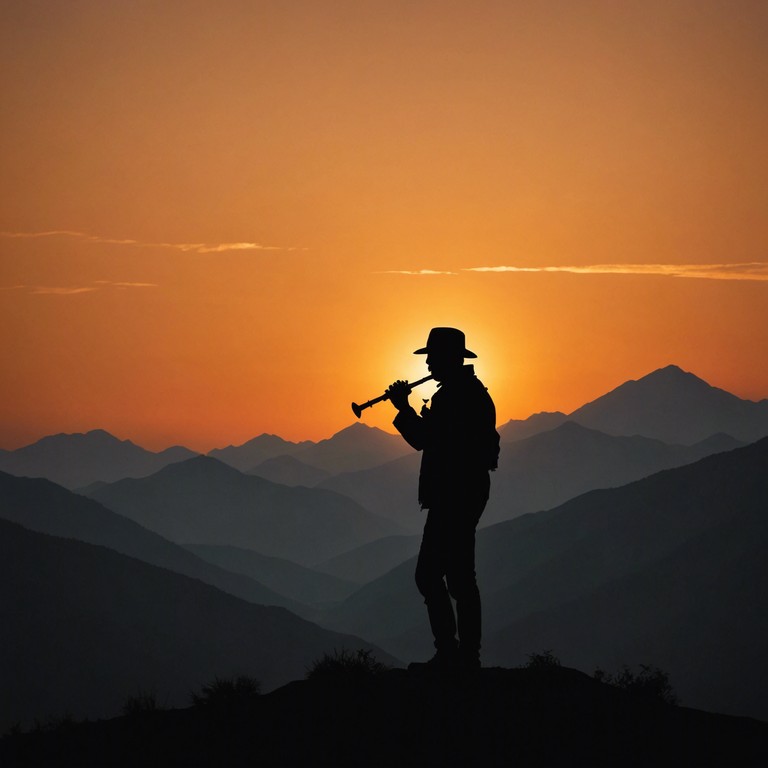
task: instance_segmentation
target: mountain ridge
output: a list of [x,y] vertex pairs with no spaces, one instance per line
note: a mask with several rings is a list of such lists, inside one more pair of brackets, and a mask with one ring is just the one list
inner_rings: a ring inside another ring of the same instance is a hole
[[169,464],[190,458],[198,454],[182,446],[172,446],[159,452],[148,451],[129,440],[121,440],[103,429],[96,429],[85,433],[62,433],[46,436],[17,450],[0,452],[0,470],[19,476],[42,476],[70,489],[86,486],[99,481],[112,481],[131,476],[139,477],[148,475]]
[[635,380],[629,380],[566,415],[560,412],[535,414],[523,420],[510,420],[498,428],[503,440],[516,440],[556,426],[568,419],[610,435],[640,435],[673,444],[690,445],[703,440],[716,433],[724,432],[743,442],[752,442],[768,434],[768,399],[757,401],[746,400],[714,386],[676,365],[666,365]]

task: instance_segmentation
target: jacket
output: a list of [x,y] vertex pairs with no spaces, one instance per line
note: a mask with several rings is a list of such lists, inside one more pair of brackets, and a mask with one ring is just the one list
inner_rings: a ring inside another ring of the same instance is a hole
[[424,407],[420,415],[411,407],[399,412],[393,423],[405,440],[415,449],[423,452],[419,480],[419,502],[423,508],[468,503],[486,503],[490,484],[488,472],[497,468],[500,440],[496,428],[495,406],[487,390],[476,376],[472,365],[464,365],[457,377],[442,384],[432,399],[431,408]]

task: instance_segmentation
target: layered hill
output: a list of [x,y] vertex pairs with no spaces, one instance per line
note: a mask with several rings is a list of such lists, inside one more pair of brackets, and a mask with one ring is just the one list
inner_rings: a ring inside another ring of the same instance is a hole
[[405,443],[399,435],[394,435],[358,422],[338,432],[328,439],[306,447],[294,454],[296,458],[307,464],[333,474],[344,472],[361,470],[376,466],[410,453],[412,449]]
[[147,478],[124,480],[90,490],[89,495],[117,513],[129,518],[173,541],[184,544],[230,545],[252,549],[264,555],[288,559],[304,565],[313,564],[372,540],[399,532],[396,524],[372,514],[352,500],[331,491],[279,485],[255,476],[247,475],[215,459],[200,456],[168,467]]
[[298,443],[287,441],[277,435],[267,434],[262,434],[238,446],[231,445],[221,449],[212,449],[207,455],[245,472],[268,459],[280,456],[289,456],[311,444],[309,440]]
[[121,440],[102,430],[94,430],[87,433],[49,435],[30,445],[11,451],[0,450],[0,470],[18,476],[44,477],[70,489],[80,488],[98,481],[110,482],[127,477],[142,477],[152,474],[169,464],[195,457],[195,453],[179,445],[157,453],[145,450],[128,440]]
[[[589,490],[622,485],[664,469],[692,462],[712,453],[728,450],[741,444],[727,435],[716,435],[694,446],[672,445],[645,437],[611,436],[567,420],[558,427],[515,442],[502,444],[497,471],[491,474],[492,486],[491,496],[481,521],[484,526],[526,513],[553,507]],[[338,475],[321,482],[318,486],[344,494],[381,516],[390,518],[408,532],[417,533],[423,527],[424,515],[418,508],[417,495],[420,454],[413,452],[407,456],[372,469]]]
[[358,586],[355,582],[320,571],[307,568],[283,559],[263,556],[254,551],[232,546],[188,545],[187,548],[201,558],[231,572],[245,575],[287,597],[306,605],[310,605],[336,602],[349,596]]
[[[280,472],[282,476],[279,481],[291,485],[305,484],[305,476],[313,469],[319,481],[323,475],[366,469],[392,460],[407,453],[410,449],[399,437],[361,423],[356,423],[315,444],[311,441],[293,443],[273,435],[262,435],[242,445],[212,450],[208,455],[243,471],[257,473],[256,468],[267,463],[264,471],[269,473]],[[286,457],[293,458],[295,462],[285,461]],[[272,474],[264,476],[272,479]]]
[[329,632],[281,608],[254,605],[192,579],[91,544],[44,535],[3,520],[0,524],[0,596],[5,614],[0,627],[0,678],[3,682],[3,695],[0,699],[0,730],[19,722],[29,727],[34,719],[67,714],[75,718],[115,716],[128,697],[150,692],[168,707],[187,704],[190,692],[218,677],[255,676],[268,690],[302,676],[312,661],[335,648],[371,647],[360,639]]
[[331,475],[328,471],[312,466],[290,455],[282,455],[267,459],[245,471],[276,483],[291,486],[302,485],[312,487],[317,485]]
[[39,478],[20,478],[0,472],[0,518],[23,525],[30,530],[107,547],[115,551],[157,566],[203,581],[231,594],[254,603],[282,606],[303,614],[304,607],[286,594],[272,589],[237,570],[233,571],[207,561],[129,519],[115,513],[93,500],[72,492],[47,480]]
[[401,563],[415,556],[419,550],[422,535],[392,536],[379,539],[315,565],[315,570],[357,583],[359,585],[365,584],[380,577]]
[[669,443],[690,445],[703,440],[716,433],[725,433],[743,442],[752,442],[768,435],[768,399],[757,402],[746,400],[711,385],[691,373],[684,371],[677,366],[671,365],[655,371],[637,380],[628,381],[613,390],[567,415],[559,412],[536,414],[525,420],[508,422],[499,429],[503,440],[509,441],[530,436],[536,432],[551,429],[568,420],[611,435],[640,435]]
[[[589,667],[597,661],[584,648],[612,649],[611,662],[656,664],[668,670],[685,704],[768,718],[768,701],[761,681],[768,673],[763,649],[768,643],[764,606],[768,561],[758,556],[768,529],[768,438],[759,442],[651,476],[619,488],[592,491],[547,512],[529,514],[477,532],[477,570],[484,601],[484,631],[487,663],[520,663],[532,647],[553,648],[569,665]],[[431,640],[423,605],[413,586],[413,559],[366,585],[326,616],[326,625],[351,632],[364,626],[367,635],[404,659],[430,655]]]

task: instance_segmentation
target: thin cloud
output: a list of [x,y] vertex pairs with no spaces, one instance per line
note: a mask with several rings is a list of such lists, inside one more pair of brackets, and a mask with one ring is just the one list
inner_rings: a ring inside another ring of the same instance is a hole
[[38,295],[74,295],[92,292],[100,289],[96,286],[70,287],[38,286],[34,286],[30,288],[30,293]]
[[66,296],[90,293],[110,288],[114,288],[122,290],[133,288],[149,288],[158,287],[157,284],[152,283],[121,281],[113,281],[99,280],[87,285],[75,286],[54,286],[32,285],[19,285],[3,287],[2,290],[22,290],[34,295],[49,295]]
[[605,274],[665,276],[694,279],[768,281],[768,262],[749,262],[732,264],[686,264],[682,265],[664,264],[609,264],[578,266],[554,266],[538,267],[492,266],[468,268],[462,271],[496,273],[564,273],[594,275]]
[[142,282],[114,281],[99,280],[93,282],[101,286],[110,286],[120,288],[135,288],[158,287],[158,284],[154,283]]
[[133,239],[117,239],[104,237],[76,231],[64,230],[53,230],[40,232],[0,232],[0,236],[11,239],[28,239],[66,237],[97,244],[120,245],[144,248],[161,248],[175,250],[186,253],[219,253],[231,251],[296,251],[305,249],[292,246],[281,246],[267,245],[251,242],[197,243],[158,243],[146,242]]
[[430,276],[437,275],[455,275],[459,273],[451,271],[443,271],[427,269],[422,269],[420,270],[388,270],[375,272],[375,274],[388,274],[411,275],[426,275]]

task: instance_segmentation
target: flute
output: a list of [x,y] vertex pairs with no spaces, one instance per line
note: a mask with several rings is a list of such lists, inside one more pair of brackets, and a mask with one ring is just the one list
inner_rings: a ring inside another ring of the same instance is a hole
[[[353,411],[357,418],[360,418],[362,411],[370,407],[379,402],[389,399],[388,395],[385,393],[378,397],[359,405],[353,402],[351,406]],[[434,378],[431,374],[415,382],[408,384],[409,392],[413,390],[416,387]]]

